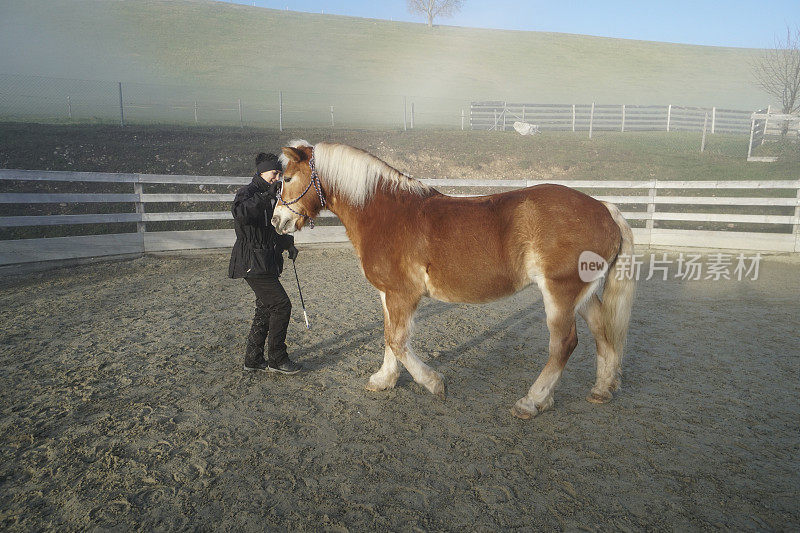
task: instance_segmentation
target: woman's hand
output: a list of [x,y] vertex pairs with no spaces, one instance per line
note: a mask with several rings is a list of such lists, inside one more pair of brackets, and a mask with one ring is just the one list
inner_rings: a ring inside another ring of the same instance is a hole
[[267,192],[268,194],[277,198],[279,185],[280,185],[280,182],[276,180],[277,181],[270,182],[268,183],[267,188]]

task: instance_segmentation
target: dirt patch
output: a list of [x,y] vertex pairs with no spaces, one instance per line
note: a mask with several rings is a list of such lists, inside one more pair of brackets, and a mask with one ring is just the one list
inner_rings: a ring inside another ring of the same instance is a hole
[[161,126],[68,125],[0,123],[0,168],[105,172],[240,176],[252,176],[254,155],[260,151],[276,151],[292,139],[303,138],[311,142],[330,141],[349,144],[369,151],[397,168],[418,178],[613,180],[638,180],[650,178],[670,180],[790,179],[797,175],[800,152],[796,143],[771,144],[771,154],[780,157],[776,164],[755,165],[746,161],[748,136],[713,135],[709,137],[705,153],[699,154],[700,132],[678,132],[598,133],[590,140],[584,132],[547,132],[529,138],[510,132],[417,129],[409,131],[312,128],[287,130]]
[[798,529],[800,521],[797,419],[800,412],[800,345],[796,332],[800,306],[797,260],[766,259],[756,282],[642,281],[635,305],[622,391],[610,404],[599,406],[584,401],[594,377],[594,344],[583,322],[579,328],[580,343],[555,394],[556,407],[527,423],[510,417],[509,408],[524,394],[543,365],[548,341],[540,296],[533,288],[491,305],[471,306],[425,301],[418,314],[414,349],[448,379],[449,398],[439,402],[404,374],[394,391],[371,393],[362,388],[382,360],[382,315],[376,291],[365,281],[349,249],[307,249],[300,256],[298,268],[314,329],[304,331],[296,288],[289,272],[283,281],[295,305],[289,348],[308,371],[295,377],[244,374],[241,369],[243,343],[252,311],[252,295],[242,280],[226,280],[227,254],[148,257],[126,262],[94,264],[0,280],[0,409],[0,523],[4,529],[266,529],[360,530],[637,529]]

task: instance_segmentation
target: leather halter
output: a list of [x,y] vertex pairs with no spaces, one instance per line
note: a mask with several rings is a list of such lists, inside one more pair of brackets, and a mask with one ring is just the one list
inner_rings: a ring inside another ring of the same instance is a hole
[[318,174],[315,167],[315,158],[312,149],[312,155],[309,161],[309,165],[311,170],[311,178],[308,185],[300,196],[290,201],[285,201],[282,195],[283,191],[283,187],[281,187],[280,198],[282,205],[284,205],[293,213],[299,216],[303,217],[309,221],[309,226],[312,230],[315,225],[313,219],[309,216],[294,210],[290,206],[296,203],[305,196],[313,185],[317,193],[323,209],[326,205],[326,200],[324,196]]

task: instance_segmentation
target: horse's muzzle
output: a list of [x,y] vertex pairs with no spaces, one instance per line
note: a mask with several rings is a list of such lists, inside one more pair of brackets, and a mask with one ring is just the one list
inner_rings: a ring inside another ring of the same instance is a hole
[[279,208],[276,208],[275,212],[276,211],[271,219],[271,223],[275,228],[277,233],[281,234],[285,234],[289,233],[293,231],[295,226],[295,221],[293,217],[289,216],[288,217],[284,216],[282,212],[279,212]]

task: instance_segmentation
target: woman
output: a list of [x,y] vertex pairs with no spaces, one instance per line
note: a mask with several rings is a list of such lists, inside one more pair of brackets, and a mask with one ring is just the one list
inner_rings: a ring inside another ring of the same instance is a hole
[[[290,259],[294,260],[298,254],[292,235],[278,235],[270,223],[276,201],[282,168],[275,154],[259,153],[256,159],[257,171],[250,184],[238,190],[233,203],[232,212],[235,223],[236,241],[232,250],[229,268],[229,278],[244,278],[256,295],[256,309],[245,352],[244,369],[250,371],[260,370],[285,374],[295,374],[303,368],[289,358],[285,341],[291,312],[291,303],[279,280],[283,265],[282,251],[287,250]],[[264,356],[265,342],[268,338],[266,360]]]

